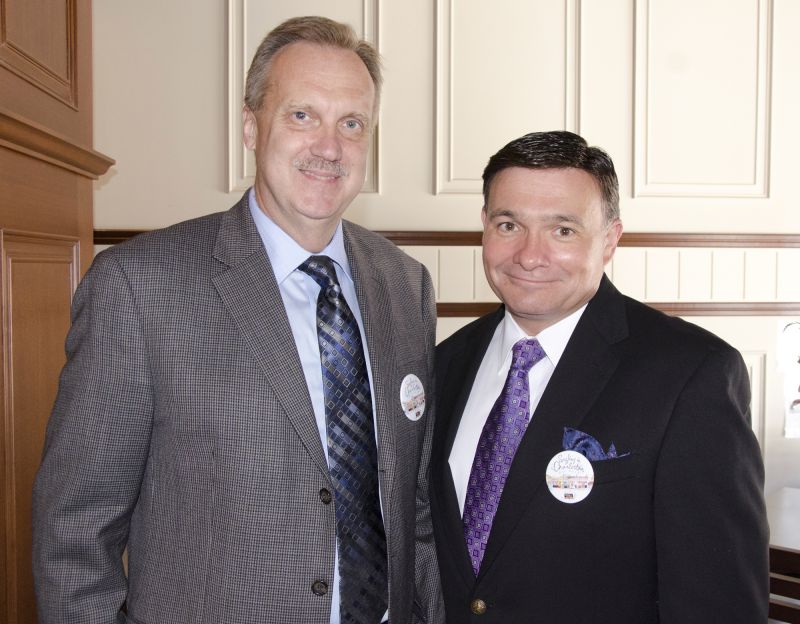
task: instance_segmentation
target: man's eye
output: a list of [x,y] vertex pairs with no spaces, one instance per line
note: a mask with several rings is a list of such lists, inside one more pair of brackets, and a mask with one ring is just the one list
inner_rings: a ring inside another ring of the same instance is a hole
[[292,114],[294,118],[300,121],[305,121],[308,117],[307,113],[303,111],[296,111]]
[[515,224],[511,222],[503,222],[498,225],[498,229],[502,232],[510,232],[514,231],[515,227]]
[[574,234],[575,232],[572,228],[566,227],[560,227],[557,231],[558,236],[563,237],[568,237]]
[[362,123],[355,119],[349,119],[344,121],[344,125],[347,130],[358,130],[362,128]]

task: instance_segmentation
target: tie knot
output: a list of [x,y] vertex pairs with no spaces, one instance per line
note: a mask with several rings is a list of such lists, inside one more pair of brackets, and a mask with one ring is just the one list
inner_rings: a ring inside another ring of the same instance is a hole
[[514,344],[512,348],[512,358],[511,369],[527,372],[539,361],[545,357],[545,353],[537,339],[533,338],[523,339]]
[[329,256],[315,255],[310,257],[299,266],[298,269],[304,272],[314,279],[320,287],[326,298],[332,300],[338,296],[341,290],[336,274],[334,264]]

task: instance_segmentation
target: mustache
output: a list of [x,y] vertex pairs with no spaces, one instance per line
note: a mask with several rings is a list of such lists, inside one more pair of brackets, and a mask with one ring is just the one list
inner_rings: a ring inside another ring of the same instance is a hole
[[329,161],[322,158],[315,158],[301,158],[294,160],[293,165],[297,168],[304,171],[326,173],[330,173],[340,177],[345,177],[349,175],[349,169],[343,165],[338,161]]

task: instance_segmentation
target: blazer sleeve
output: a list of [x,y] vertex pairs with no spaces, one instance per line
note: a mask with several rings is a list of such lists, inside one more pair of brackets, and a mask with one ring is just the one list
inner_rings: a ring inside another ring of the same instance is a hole
[[[429,471],[435,415],[435,401],[432,395],[425,399],[429,410],[417,482],[416,509],[416,548],[415,557],[416,591],[415,617],[417,622],[429,624],[445,624],[444,609],[435,547],[434,543],[429,494]],[[426,333],[427,359],[428,370],[433,372],[435,343],[436,311],[433,286],[428,271],[423,266],[422,320]],[[433,384],[429,384],[429,391],[433,393]]]
[[746,368],[739,353],[728,346],[711,350],[687,383],[677,400],[663,443],[656,469],[654,512],[657,558],[659,614],[662,624],[681,624],[715,622],[750,624],[767,621],[768,599],[768,530],[763,493],[764,471],[759,447],[750,427],[750,390]]
[[40,624],[89,623],[112,624],[126,599],[127,583],[121,557],[127,541],[130,517],[136,501],[148,455],[152,416],[152,386],[146,348],[136,302],[127,277],[113,255],[105,251],[97,258],[74,295],[71,327],[66,344],[67,362],[61,374],[58,394],[47,429],[42,463],[35,481],[33,496],[33,566]]

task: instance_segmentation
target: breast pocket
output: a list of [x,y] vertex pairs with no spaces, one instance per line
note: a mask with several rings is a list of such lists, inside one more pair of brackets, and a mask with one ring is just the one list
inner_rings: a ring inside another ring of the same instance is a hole
[[636,454],[632,454],[618,458],[591,462],[594,473],[594,483],[598,484],[611,483],[628,479],[636,476],[639,462]]

